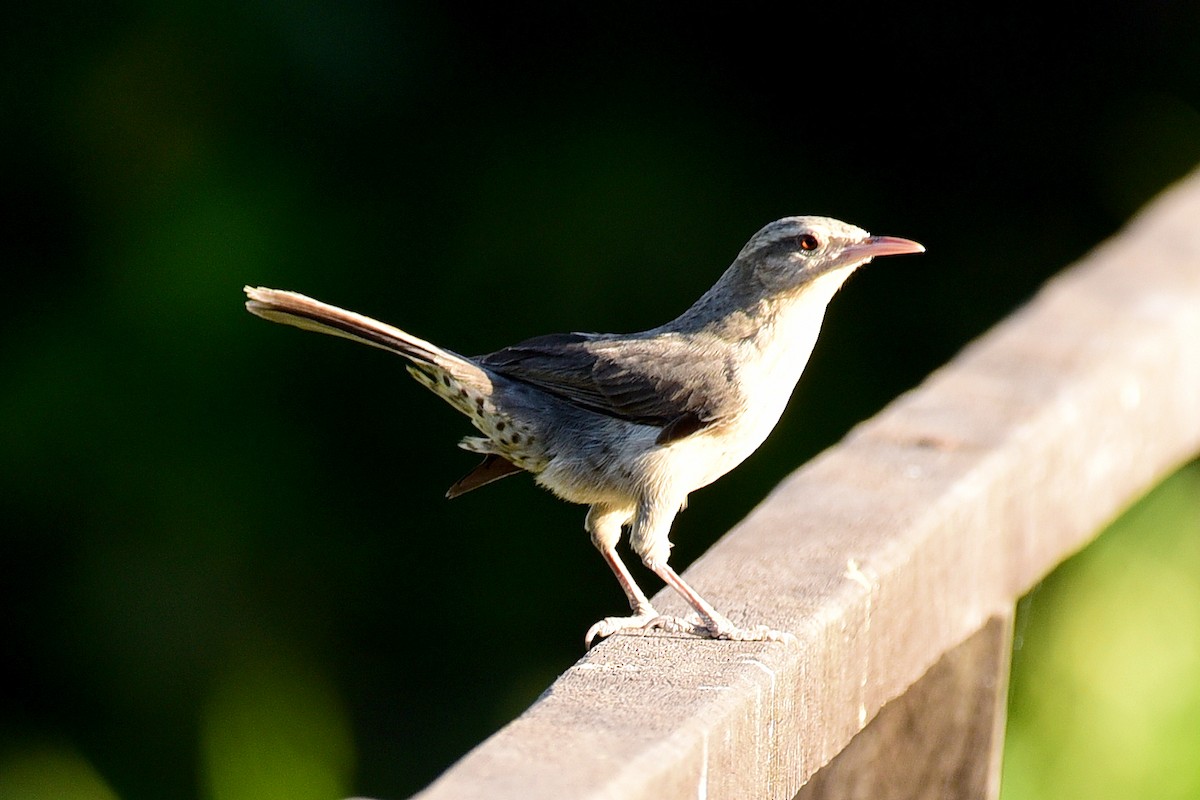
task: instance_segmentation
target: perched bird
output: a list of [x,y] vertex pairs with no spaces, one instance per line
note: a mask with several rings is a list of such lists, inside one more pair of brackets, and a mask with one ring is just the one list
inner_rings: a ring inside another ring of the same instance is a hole
[[[347,338],[394,352],[409,360],[412,377],[466,415],[482,435],[463,438],[460,447],[483,455],[482,463],[448,489],[452,498],[519,471],[534,473],[536,482],[565,500],[590,506],[584,526],[628,597],[632,615],[602,619],[587,631],[586,643],[628,628],[657,628],[721,639],[754,640],[783,638],[787,635],[761,626],[740,629],[709,604],[668,565],[670,526],[691,492],[718,479],[755,451],[775,426],[809,358],[830,300],[851,273],[877,256],[924,252],[921,244],[897,237],[873,236],[859,228],[827,217],[799,216],[772,221],[753,236],[713,287],[679,317],[659,327],[633,334],[562,333],[536,337],[482,356],[464,357],[384,323],[288,291],[246,287],[247,309],[262,318]],[[616,547],[624,527],[630,527],[630,545],[646,566],[686,599],[696,613],[687,619],[660,616],[619,557]]]

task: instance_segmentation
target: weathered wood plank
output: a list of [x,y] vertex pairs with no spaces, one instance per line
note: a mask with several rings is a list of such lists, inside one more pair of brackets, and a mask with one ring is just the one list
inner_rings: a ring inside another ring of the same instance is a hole
[[796,796],[796,800],[942,800],[946,798],[981,799],[998,797],[1012,635],[1013,613],[992,618],[983,628],[946,654],[903,694],[888,703],[834,760],[818,771]]
[[[603,643],[565,673],[528,712],[474,750],[418,796],[426,800],[450,798],[790,798],[884,707],[993,617],[1008,615],[1015,599],[1172,468],[1200,449],[1200,179],[1197,174],[1164,195],[1121,233],[1045,286],[1036,298],[923,382],[782,483],[759,507],[688,570],[688,580],[736,622],[762,622],[795,632],[797,644],[731,643],[623,634]],[[654,601],[664,613],[683,613],[677,598],[662,592]]]

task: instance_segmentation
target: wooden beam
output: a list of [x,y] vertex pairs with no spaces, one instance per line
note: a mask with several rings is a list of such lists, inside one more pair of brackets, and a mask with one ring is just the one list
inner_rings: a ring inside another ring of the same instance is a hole
[[1014,613],[992,618],[984,627],[946,654],[923,676],[903,694],[888,703],[869,724],[852,739],[849,745],[802,787],[794,800],[943,800],[947,798],[980,799],[998,797]]
[[[763,503],[687,571],[688,580],[737,623],[764,623],[796,633],[797,643],[728,643],[662,636],[619,635],[601,644],[559,678],[527,712],[475,749],[418,796],[425,800],[452,798],[791,798],[888,704],[995,617],[1007,618],[1016,599],[1152,485],[1200,449],[1200,178],[1197,174],[1162,196],[1115,237],[1046,285],[1031,301],[925,381],[784,481]],[[654,602],[665,613],[684,613],[676,597],[662,592]],[[912,700],[933,714],[937,703]]]

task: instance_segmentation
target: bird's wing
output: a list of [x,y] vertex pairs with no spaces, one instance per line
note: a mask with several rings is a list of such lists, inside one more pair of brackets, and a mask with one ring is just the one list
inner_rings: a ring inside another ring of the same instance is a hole
[[476,363],[499,374],[530,385],[577,406],[612,417],[662,428],[659,443],[674,441],[736,414],[744,404],[731,356],[718,348],[698,346],[696,342],[672,335],[617,337],[572,333],[537,337],[476,359]]

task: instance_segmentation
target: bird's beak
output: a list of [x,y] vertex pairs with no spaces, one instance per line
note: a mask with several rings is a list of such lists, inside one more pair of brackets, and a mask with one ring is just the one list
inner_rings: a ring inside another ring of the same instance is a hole
[[860,258],[867,259],[879,256],[922,253],[926,250],[922,245],[914,241],[902,238],[889,236],[869,236],[864,240],[848,246],[843,252]]

